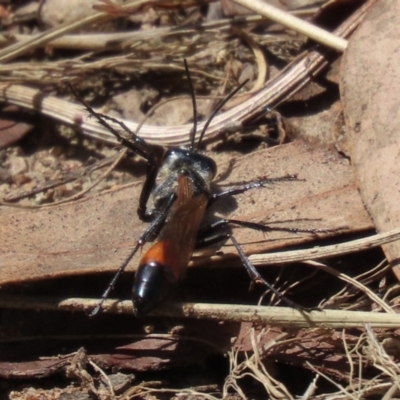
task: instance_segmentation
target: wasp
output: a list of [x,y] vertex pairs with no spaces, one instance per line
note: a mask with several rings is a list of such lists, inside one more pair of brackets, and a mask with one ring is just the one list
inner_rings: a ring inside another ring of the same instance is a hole
[[[213,192],[211,184],[217,173],[217,166],[214,160],[199,151],[203,137],[211,121],[227,102],[240,91],[247,81],[243,83],[217,104],[204,126],[196,143],[197,123],[197,113],[196,100],[187,62],[184,60],[185,68],[191,93],[193,110],[193,127],[190,133],[190,145],[186,147],[174,147],[167,150],[159,164],[154,148],[137,134],[130,131],[121,121],[106,115],[98,113],[70,87],[74,94],[93,117],[113,134],[121,144],[147,161],[146,177],[140,194],[137,214],[141,220],[150,223],[148,227],[139,238],[129,255],[118,269],[99,302],[90,315],[97,314],[121,275],[132,258],[147,242],[155,242],[142,256],[137,270],[132,290],[132,300],[136,317],[144,315],[156,308],[185,277],[188,263],[195,249],[230,239],[249,275],[252,283],[262,284],[269,289],[281,300],[290,306],[300,308],[297,304],[288,299],[270,285],[260,274],[246,256],[240,245],[232,234],[231,227],[237,225],[263,231],[277,230],[291,232],[296,229],[272,227],[262,224],[230,219],[220,219],[205,227],[201,224],[210,205],[222,198],[239,194],[277,182],[298,180],[296,176],[285,176],[277,178],[261,178],[229,188],[221,192]],[[115,124],[119,125],[126,134],[121,134],[119,130],[114,128]],[[153,208],[148,208],[148,201],[153,196]]]

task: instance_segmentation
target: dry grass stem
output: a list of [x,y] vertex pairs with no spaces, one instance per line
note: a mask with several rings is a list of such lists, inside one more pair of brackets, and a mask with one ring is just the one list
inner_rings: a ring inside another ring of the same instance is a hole
[[361,283],[345,274],[342,273],[333,268],[330,267],[324,264],[313,261],[307,261],[308,264],[320,269],[352,285],[358,289],[366,294],[371,300],[377,304],[384,310],[388,313],[397,314],[394,310],[377,296],[374,292]]
[[310,38],[326,46],[342,52],[347,48],[347,41],[344,39],[309,23],[277,8],[267,3],[260,0],[232,0],[236,3],[243,6],[287,27],[305,35]]
[[[260,345],[261,339],[266,335],[263,331],[256,337],[253,327],[248,333],[249,334],[252,346],[252,355],[250,356],[246,353],[244,354],[245,360],[241,362],[238,361],[239,357],[239,352],[235,350],[229,351],[230,372],[224,383],[223,394],[223,398],[227,397],[229,393],[233,390],[243,399],[247,399],[247,398],[240,385],[239,381],[246,377],[252,378],[260,383],[268,394],[270,399],[293,399],[290,393],[285,386],[279,381],[271,376],[260,352]],[[279,344],[279,341],[274,341],[273,345]],[[265,348],[269,347],[267,343],[264,347]]]
[[[260,254],[256,254],[249,256],[249,258],[253,264],[258,266],[263,265],[279,264],[302,261],[313,260],[353,253],[381,246],[387,243],[400,239],[400,228],[383,233],[378,234],[364,238],[333,245],[317,247],[307,249]],[[218,259],[218,257],[213,257],[213,259]]]
[[[384,342],[379,341],[376,334],[370,325],[366,323],[364,332],[350,349],[346,339],[346,331],[343,330],[342,335],[345,353],[350,367],[348,375],[348,385],[345,387],[327,375],[320,368],[313,365],[307,361],[307,366],[323,379],[325,379],[338,388],[338,392],[316,396],[312,398],[316,400],[323,399],[354,399],[367,398],[367,396],[380,395],[387,399],[393,398],[395,394],[400,392],[399,377],[399,364],[393,361],[393,357],[391,357],[386,353]],[[367,378],[363,378],[364,368],[371,364],[383,373]],[[359,368],[355,377],[356,368]],[[354,354],[359,357],[353,358]]]
[[96,371],[102,375],[105,381],[106,382],[110,393],[109,394],[111,399],[116,399],[116,398],[113,386],[108,376],[104,371],[104,370],[100,368],[97,364],[92,361],[89,361],[89,363],[93,368]]
[[[306,249],[260,254],[254,254],[249,256],[250,261],[257,266],[289,263],[294,262],[314,260],[354,253],[365,250],[378,247],[396,240],[400,240],[400,228],[391,231],[374,235],[364,238],[333,245],[317,247]],[[209,261],[216,261],[221,260],[221,256],[212,256]],[[194,265],[200,265],[204,263],[204,261],[196,260],[191,262]]]
[[[357,286],[350,282],[345,287],[325,301],[321,307],[334,309],[339,308],[349,310],[359,310],[365,308],[365,303],[369,301],[365,298],[369,295],[367,294],[355,301],[353,296],[361,290],[365,293],[365,290],[356,288]],[[360,284],[366,286],[372,283],[389,272],[391,268],[389,264],[385,259],[382,262],[370,270],[351,279]],[[379,301],[382,302],[386,305],[387,300],[394,290],[395,288],[387,290],[387,291]],[[378,293],[382,296],[381,292]]]
[[194,389],[160,389],[152,387],[149,383],[145,383],[133,387],[127,390],[124,394],[119,397],[119,400],[129,400],[137,398],[140,399],[146,398],[147,399],[156,399],[156,394],[169,394],[176,395],[171,398],[180,398],[178,397],[209,400],[220,400],[222,397],[216,397],[207,393],[201,392]]
[[[57,201],[51,203],[43,204],[37,204],[23,205],[6,201],[0,201],[0,205],[14,208],[29,209],[49,208],[77,200],[83,197],[87,193],[97,186],[97,185],[108,177],[126,154],[128,150],[124,148],[111,163],[107,169],[93,182],[87,187],[79,192],[75,194]],[[63,184],[64,182],[59,183]]]
[[366,333],[367,341],[368,345],[363,349],[363,354],[367,356],[368,359],[372,361],[373,365],[378,369],[382,371],[384,375],[389,376],[396,385],[399,392],[400,390],[400,366],[393,361],[391,357],[387,353],[383,344],[379,342],[377,338],[370,325],[366,323]]
[[[0,63],[6,63],[17,57],[27,53],[37,48],[45,45],[55,39],[68,33],[92,24],[109,20],[118,17],[110,13],[100,12],[82,19],[75,22],[69,23],[50,29],[39,35],[22,41],[9,46],[4,49],[0,50]],[[129,10],[133,7],[140,7],[148,2],[148,0],[136,0],[120,7],[120,8]]]
[[[112,44],[113,48],[120,46],[125,47],[153,39],[161,40],[166,37],[186,35],[187,36],[197,34],[200,30],[203,34],[217,30],[219,34],[224,31],[228,31],[233,27],[241,27],[256,23],[262,22],[265,18],[258,16],[245,16],[238,21],[227,19],[215,21],[204,22],[192,27],[188,26],[182,27],[162,27],[147,29],[142,31],[138,31],[103,33],[94,33],[90,34],[86,33],[66,35],[64,31],[61,37],[53,39],[49,42],[44,42],[45,45],[55,49],[71,49],[89,51],[97,51],[107,49]],[[41,35],[32,35],[16,34],[11,37],[4,35],[0,37],[0,44],[8,43],[11,39],[19,42],[31,42],[38,39]],[[270,39],[273,41],[279,40],[276,35],[270,35]],[[86,19],[79,23],[86,24]]]
[[[185,317],[200,319],[211,319],[224,321],[253,322],[259,324],[268,324],[283,327],[297,328],[320,327],[337,329],[361,327],[368,323],[375,328],[397,328],[400,324],[400,315],[388,313],[334,310],[328,310],[305,312],[285,307],[259,306],[230,305],[224,304],[177,303],[171,303],[151,313],[152,316]],[[4,297],[0,297],[0,306],[4,308],[54,310],[90,312],[97,304],[99,299],[72,298],[68,299],[29,297]],[[102,311],[107,313],[128,314],[133,314],[132,301],[105,300]]]

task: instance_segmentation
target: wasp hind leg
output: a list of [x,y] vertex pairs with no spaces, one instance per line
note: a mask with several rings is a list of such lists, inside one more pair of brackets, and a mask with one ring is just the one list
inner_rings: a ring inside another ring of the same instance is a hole
[[296,233],[307,233],[316,234],[319,232],[326,232],[326,230],[303,229],[289,228],[273,227],[266,225],[244,221],[229,219],[221,219],[216,221],[207,227],[200,230],[197,238],[196,247],[197,249],[201,248],[230,239],[235,247],[241,261],[251,279],[252,284],[261,284],[272,292],[277,298],[279,300],[288,306],[303,312],[310,312],[314,310],[321,310],[318,308],[310,308],[302,306],[289,299],[275,288],[268,281],[264,279],[246,255],[234,236],[231,231],[231,225],[238,225],[265,232],[270,231],[280,231]]

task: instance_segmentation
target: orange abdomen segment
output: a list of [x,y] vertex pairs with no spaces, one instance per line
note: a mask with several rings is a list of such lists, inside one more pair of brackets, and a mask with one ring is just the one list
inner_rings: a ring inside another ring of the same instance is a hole
[[180,281],[183,277],[182,272],[186,270],[186,265],[188,261],[186,256],[183,261],[181,252],[177,248],[176,244],[172,241],[166,240],[161,240],[153,245],[143,256],[140,262],[139,267],[146,265],[150,265],[154,264],[161,265],[165,267],[167,271],[172,283]]

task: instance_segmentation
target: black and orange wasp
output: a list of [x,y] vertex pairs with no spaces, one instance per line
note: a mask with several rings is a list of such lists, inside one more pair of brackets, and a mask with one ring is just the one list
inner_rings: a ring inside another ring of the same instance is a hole
[[[224,197],[236,195],[277,182],[298,180],[296,176],[291,175],[275,178],[262,178],[231,187],[224,191],[213,193],[211,184],[218,170],[214,160],[200,152],[199,148],[205,133],[213,118],[231,98],[243,88],[247,81],[243,83],[218,103],[206,122],[196,143],[197,125],[197,111],[194,90],[186,59],[184,64],[191,93],[194,123],[190,133],[190,145],[186,147],[174,147],[166,150],[161,163],[159,163],[154,148],[120,121],[114,118],[97,112],[70,87],[74,94],[92,116],[112,133],[121,144],[147,161],[147,174],[141,191],[137,212],[140,219],[150,224],[139,238],[136,244],[126,259],[118,269],[99,302],[90,315],[97,314],[121,275],[134,255],[148,242],[155,241],[142,257],[137,270],[132,291],[135,316],[144,315],[158,306],[168,295],[173,287],[184,279],[188,263],[195,249],[230,239],[249,275],[252,283],[263,284],[281,300],[291,307],[305,309],[284,296],[265,280],[252,264],[231,232],[231,226],[236,225],[262,231],[278,230],[288,232],[315,232],[311,230],[300,230],[292,228],[280,228],[251,222],[232,219],[220,219],[207,226],[202,226],[203,217],[211,204]],[[151,194],[155,206],[150,210],[147,205]],[[115,124],[122,128],[125,134],[120,133]]]

